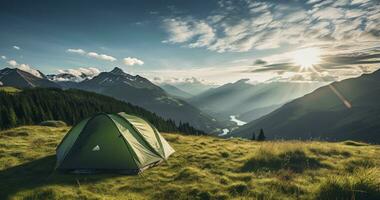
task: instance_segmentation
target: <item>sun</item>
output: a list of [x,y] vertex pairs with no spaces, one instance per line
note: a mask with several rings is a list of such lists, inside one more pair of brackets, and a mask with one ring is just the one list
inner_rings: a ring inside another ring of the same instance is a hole
[[320,49],[316,48],[306,48],[294,52],[293,56],[293,60],[295,64],[301,67],[301,69],[309,69],[313,67],[313,65],[319,64],[320,60]]

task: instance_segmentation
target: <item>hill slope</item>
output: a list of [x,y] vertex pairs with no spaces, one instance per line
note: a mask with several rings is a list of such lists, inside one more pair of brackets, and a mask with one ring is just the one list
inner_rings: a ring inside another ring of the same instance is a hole
[[[326,86],[318,89],[312,93],[286,104],[270,114],[250,123],[249,123],[232,133],[232,136],[249,137],[252,132],[260,128],[264,128],[266,135],[271,138],[302,139],[319,138],[329,140],[345,140],[349,139],[380,143],[380,71],[373,72],[375,73],[363,75],[357,78],[349,79],[334,83],[330,86]],[[352,108],[347,108],[334,92],[332,86],[351,103]]]
[[[264,83],[255,85],[248,83],[249,79],[243,79],[236,82],[223,85],[217,88],[207,90],[206,92],[191,98],[187,101],[208,113],[213,113],[214,116],[220,116],[224,119],[229,119],[230,115],[244,115],[245,121],[251,121],[260,117],[274,110],[276,106],[283,104],[289,101],[312,91],[322,85],[318,83],[294,83],[280,82]],[[244,114],[249,111],[256,112],[254,111],[261,108],[261,114]]]
[[264,142],[260,143],[235,139],[226,140],[210,137],[185,136],[176,134],[162,134],[176,151],[168,161],[146,171],[140,176],[127,176],[115,174],[82,175],[68,174],[62,174],[54,171],[55,159],[55,147],[66,133],[70,127],[55,128],[35,126],[28,126],[0,132],[0,199],[150,199],[313,199],[364,199],[369,200],[380,199],[380,173],[376,166],[380,166],[380,147],[347,141],[343,143],[311,142]]

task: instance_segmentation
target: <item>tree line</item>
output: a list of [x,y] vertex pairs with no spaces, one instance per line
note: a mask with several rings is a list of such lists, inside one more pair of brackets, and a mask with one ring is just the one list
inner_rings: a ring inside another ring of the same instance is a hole
[[168,132],[180,132],[188,134],[203,135],[204,132],[196,129],[188,123],[180,123],[177,125],[172,119],[165,119],[140,107],[106,96],[90,92],[72,89],[68,90],[63,90],[55,88],[34,88],[25,90],[16,93],[0,92],[0,130],[14,127],[22,125],[29,125],[38,124],[47,120],[60,120],[65,122],[70,125],[73,125],[85,118],[99,112],[112,113],[124,112],[141,117],[154,125],[159,131]]
[[265,141],[266,139],[266,135],[265,137],[264,130],[262,129],[260,129],[259,134],[256,138],[256,136],[255,132],[252,132],[251,140],[261,141]]

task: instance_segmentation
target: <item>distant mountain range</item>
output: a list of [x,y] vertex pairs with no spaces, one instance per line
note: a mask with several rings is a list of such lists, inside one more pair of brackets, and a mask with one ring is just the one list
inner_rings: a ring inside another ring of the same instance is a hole
[[218,87],[218,85],[204,83],[194,77],[192,78],[190,78],[182,82],[178,82],[170,83],[170,85],[175,87],[181,90],[194,96],[198,95],[210,89]]
[[[309,94],[288,103],[268,115],[247,124],[229,134],[229,136],[250,138],[253,131],[263,128],[267,137],[271,138],[296,139],[305,139],[318,138],[324,140],[359,140],[376,143],[380,143],[380,72],[379,70],[371,74],[365,74],[357,78],[347,79],[339,82],[335,82],[330,85],[322,87]],[[344,98],[347,102],[343,101]]]
[[[195,96],[175,86],[167,85],[160,87],[154,84],[147,79],[138,75],[134,76],[124,72],[118,67],[109,72],[103,72],[96,76],[91,78],[82,77],[84,81],[78,81],[69,74],[62,74],[45,76],[41,71],[34,75],[19,69],[5,68],[0,71],[0,85],[21,88],[72,88],[90,91],[113,97],[132,104],[140,106],[165,118],[170,118],[178,122],[188,122],[196,128],[208,132],[214,132],[219,128],[233,127],[227,122],[232,114],[243,121],[254,120],[232,131],[227,137],[242,137],[251,138],[252,132],[257,132],[260,128],[264,129],[265,135],[270,139],[308,139],[337,140],[360,140],[368,142],[380,143],[380,71],[341,81],[316,89],[322,83],[303,83],[277,82],[252,85],[244,79],[215,88],[209,89],[201,94]],[[204,113],[210,113],[216,120]]]
[[183,99],[187,99],[193,96],[193,95],[178,88],[172,85],[168,84],[160,84],[159,86],[163,89],[169,94],[175,97],[178,97]]
[[230,115],[235,115],[240,119],[248,122],[258,118],[267,114],[274,110],[283,104],[312,91],[322,85],[321,83],[276,82],[257,84],[255,85],[248,83],[248,79],[243,79],[236,82],[223,85],[217,88],[210,89],[198,95],[188,99],[189,102],[204,111],[211,114],[220,120],[229,119]]
[[116,67],[111,72],[103,72],[91,79],[85,79],[80,82],[76,82],[76,77],[66,74],[52,75],[46,76],[41,73],[41,78],[19,69],[14,69],[6,68],[0,71],[0,80],[4,86],[11,86],[19,88],[48,87],[54,87],[67,89],[72,88],[90,91],[109,96],[140,106],[167,119],[169,118],[175,120],[177,123],[182,122],[187,122],[196,128],[208,132],[214,132],[218,126],[217,122],[209,116],[205,114],[195,107],[180,99],[170,95],[161,88],[143,77],[138,75],[134,76],[123,72],[121,69]]

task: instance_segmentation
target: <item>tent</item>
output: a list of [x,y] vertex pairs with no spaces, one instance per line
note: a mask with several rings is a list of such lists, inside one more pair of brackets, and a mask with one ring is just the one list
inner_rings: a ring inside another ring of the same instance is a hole
[[99,113],[82,121],[73,127],[66,135],[58,146],[56,150],[57,163],[56,168],[60,170],[80,172],[107,171],[121,173],[134,174],[142,172],[145,169],[158,164],[169,157],[175,151],[163,137],[162,137],[155,127],[148,122],[138,117],[124,113],[113,114]]

